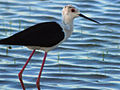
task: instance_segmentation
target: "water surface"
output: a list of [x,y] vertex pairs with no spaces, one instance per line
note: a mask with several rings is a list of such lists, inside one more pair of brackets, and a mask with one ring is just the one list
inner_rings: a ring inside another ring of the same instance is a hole
[[[75,19],[74,24],[74,31],[71,37],[65,42],[56,49],[49,52],[45,65],[41,80],[41,90],[120,90],[120,39],[119,41],[120,35],[119,25],[120,19],[120,0],[65,0],[67,1],[62,0],[58,1],[59,0],[0,0],[0,39],[11,36],[12,35],[23,30],[28,27],[35,24],[42,22],[50,21],[54,21],[61,22],[61,11],[64,6],[68,4],[76,5],[80,9],[81,13],[98,21],[102,23],[102,25],[98,25],[95,23],[87,20],[83,18],[79,18]],[[18,78],[18,74],[24,64],[32,51],[23,46],[12,46],[11,45],[12,49],[7,50],[8,45],[0,45],[0,90],[22,90]],[[28,65],[26,69],[23,74],[23,79],[25,84],[26,90],[37,90],[36,85],[36,81],[40,68],[44,54],[44,51],[37,51]]]

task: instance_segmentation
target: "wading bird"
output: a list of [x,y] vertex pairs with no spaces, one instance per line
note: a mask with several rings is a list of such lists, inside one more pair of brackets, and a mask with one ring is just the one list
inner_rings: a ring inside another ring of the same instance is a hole
[[40,79],[44,65],[45,61],[48,51],[49,51],[55,48],[64,41],[72,34],[73,30],[73,22],[74,18],[79,17],[79,16],[85,18],[94,22],[98,24],[100,24],[100,23],[94,20],[87,17],[80,13],[80,11],[78,9],[71,5],[68,5],[64,7],[62,11],[62,25],[59,24],[55,22],[46,22],[37,24],[30,27],[9,37],[4,39],[0,40],[0,44],[13,45],[22,45],[28,47],[29,49],[33,49],[33,50],[30,56],[21,70],[18,75],[21,85],[23,89],[24,90],[25,90],[25,88],[24,84],[22,80],[22,74],[28,63],[33,55],[36,49],[45,51],[45,53],[41,67],[36,83],[38,90],[40,90]]

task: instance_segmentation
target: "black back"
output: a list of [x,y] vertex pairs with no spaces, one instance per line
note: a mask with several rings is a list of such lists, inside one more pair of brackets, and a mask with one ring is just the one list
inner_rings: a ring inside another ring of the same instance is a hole
[[49,47],[53,46],[57,44],[62,40],[64,39],[64,33],[60,25],[55,22],[47,22],[43,23],[40,23],[30,27],[22,31],[15,34],[14,35],[4,39],[0,40],[0,44],[14,45],[18,45],[33,46],[38,46],[45,47]]

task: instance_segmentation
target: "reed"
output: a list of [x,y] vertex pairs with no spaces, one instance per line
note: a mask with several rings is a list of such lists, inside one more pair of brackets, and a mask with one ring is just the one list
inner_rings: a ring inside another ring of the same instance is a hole
[[19,18],[19,32],[21,29],[21,20]]
[[59,68],[59,72],[61,72],[61,68],[60,64],[59,60],[60,62],[60,55],[58,51],[58,53],[57,60]]
[[103,50],[102,55],[102,61],[106,60],[105,59],[105,54]]
[[[12,20],[10,20],[9,23],[9,29],[12,30]],[[11,31],[9,34],[11,35]]]
[[9,45],[6,49],[6,55],[8,55],[8,50],[13,48],[10,46]]

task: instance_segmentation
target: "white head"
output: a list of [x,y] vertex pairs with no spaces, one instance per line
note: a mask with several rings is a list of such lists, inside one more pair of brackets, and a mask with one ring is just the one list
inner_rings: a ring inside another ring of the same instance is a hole
[[78,9],[77,11],[77,7],[76,9],[75,7],[71,5],[68,5],[64,7],[62,13],[63,17],[68,17],[72,19],[74,19],[74,18],[79,16],[80,13]]
[[64,24],[72,24],[73,22],[73,20],[74,18],[80,16],[78,14],[80,13],[76,8],[71,5],[68,5],[64,7],[62,11],[63,20]]
[[78,17],[79,16],[83,17],[87,19],[97,23],[100,24],[100,23],[94,20],[87,17],[80,13],[80,11],[78,9],[71,5],[68,5],[64,7],[62,12],[63,22],[63,27],[66,35],[66,39],[65,37],[66,40],[72,33],[73,29],[73,22],[74,18]]
[[69,24],[70,26],[73,22],[74,18],[78,17],[79,16],[83,17],[87,19],[95,22],[99,24],[100,23],[96,21],[87,17],[80,13],[80,11],[78,9],[71,5],[68,5],[64,7],[62,11],[63,21],[64,24]]

